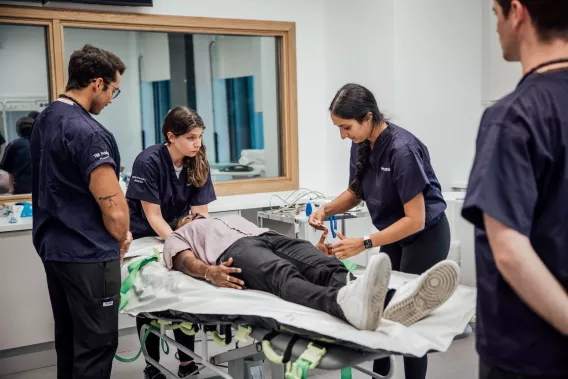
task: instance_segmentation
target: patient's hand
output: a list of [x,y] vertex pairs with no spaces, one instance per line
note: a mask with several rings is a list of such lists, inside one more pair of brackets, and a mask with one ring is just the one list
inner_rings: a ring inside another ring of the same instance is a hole
[[242,289],[245,283],[241,280],[231,275],[233,273],[239,273],[243,271],[240,268],[230,267],[233,263],[233,259],[229,257],[229,260],[217,266],[212,266],[207,275],[208,280],[210,278],[211,283],[220,287],[239,289]]
[[126,239],[120,245],[120,263],[122,263],[124,256],[127,253],[131,243],[133,239],[133,237],[130,231],[129,232],[128,230]]
[[328,256],[332,255],[328,247],[328,244],[325,243],[326,238],[329,231],[326,227],[319,241],[316,245],[316,247],[326,255]]

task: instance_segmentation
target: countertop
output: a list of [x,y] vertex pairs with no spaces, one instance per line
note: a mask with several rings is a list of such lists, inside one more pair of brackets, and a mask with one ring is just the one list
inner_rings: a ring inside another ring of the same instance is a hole
[[0,232],[7,232],[23,230],[32,230],[32,217],[21,218],[19,222],[12,224],[8,222],[8,216],[0,216]]
[[[209,213],[219,212],[240,210],[262,208],[272,206],[277,207],[283,203],[278,197],[285,199],[295,191],[284,191],[282,192],[275,192],[251,194],[241,195],[223,196],[218,197],[215,201],[209,204]],[[32,230],[32,217],[22,218],[18,223],[10,224],[7,217],[0,216],[0,232],[7,232],[25,230]],[[465,192],[444,192],[443,195],[446,200],[461,200],[465,196]],[[328,198],[333,198],[338,195],[329,195]]]
[[[260,208],[269,207],[271,204],[276,207],[283,202],[275,196],[285,199],[295,191],[284,191],[282,192],[276,192],[240,195],[226,196],[220,196],[213,202],[209,204],[209,213],[220,212]],[[25,230],[32,230],[32,218],[22,218],[18,223],[10,224],[7,217],[0,216],[0,232],[7,232]]]

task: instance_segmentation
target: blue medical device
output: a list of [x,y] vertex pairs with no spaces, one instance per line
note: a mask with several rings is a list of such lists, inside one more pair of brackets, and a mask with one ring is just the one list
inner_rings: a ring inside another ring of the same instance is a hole
[[336,238],[336,234],[335,231],[337,228],[337,221],[336,216],[330,216],[328,220],[330,223],[330,227],[333,238]]
[[32,204],[29,202],[19,202],[15,204],[18,205],[23,205],[23,209],[20,217],[32,217]]

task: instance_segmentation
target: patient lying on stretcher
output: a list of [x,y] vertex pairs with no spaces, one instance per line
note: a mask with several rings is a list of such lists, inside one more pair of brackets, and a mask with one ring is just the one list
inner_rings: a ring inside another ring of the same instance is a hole
[[246,288],[268,292],[285,300],[325,312],[344,320],[360,330],[377,330],[382,317],[408,326],[425,317],[445,302],[458,286],[459,268],[455,262],[443,261],[418,278],[406,284],[395,292],[388,289],[391,270],[390,260],[386,254],[379,254],[370,260],[363,275],[355,279],[339,259],[327,256],[307,241],[287,237],[265,228],[261,228],[239,216],[229,216],[217,218],[206,218],[198,213],[181,219],[177,224],[177,230],[166,239],[164,250],[164,260],[168,268],[177,270],[194,277],[206,280],[217,286],[238,289]]

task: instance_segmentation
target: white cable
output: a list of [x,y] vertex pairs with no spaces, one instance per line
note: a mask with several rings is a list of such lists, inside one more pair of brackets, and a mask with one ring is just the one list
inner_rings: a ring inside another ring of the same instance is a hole
[[[298,204],[299,201],[305,198],[310,199],[325,199],[325,196],[320,192],[312,190],[305,188],[300,188],[292,193],[285,199],[281,198],[280,196],[276,195],[271,196],[270,201],[270,208],[273,214],[295,215],[299,213],[305,206],[305,204]],[[279,207],[275,209],[272,204],[273,197],[277,197],[283,204]]]

